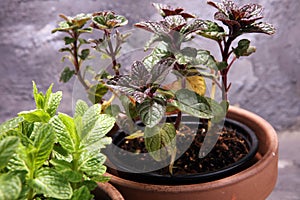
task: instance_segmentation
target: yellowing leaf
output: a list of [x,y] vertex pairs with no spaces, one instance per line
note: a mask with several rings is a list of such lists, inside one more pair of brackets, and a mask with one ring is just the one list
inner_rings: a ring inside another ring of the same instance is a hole
[[185,78],[186,80],[186,86],[187,87],[183,88],[182,83],[182,79],[177,80],[170,84],[164,86],[164,89],[170,90],[175,92],[181,89],[188,89],[195,92],[201,96],[205,96],[204,95],[206,92],[206,88],[205,79],[201,76],[189,76]]
[[134,133],[124,138],[127,139],[131,140],[134,139],[139,138],[144,136],[144,133],[140,130],[139,130]]
[[187,89],[191,90],[202,96],[205,94],[206,90],[206,86],[204,78],[201,76],[188,76],[190,77],[186,77],[187,83]]

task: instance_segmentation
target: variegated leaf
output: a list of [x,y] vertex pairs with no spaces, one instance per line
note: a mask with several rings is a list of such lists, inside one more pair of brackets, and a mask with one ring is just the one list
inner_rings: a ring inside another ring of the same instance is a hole
[[151,156],[157,161],[161,161],[166,159],[170,156],[171,156],[173,152],[172,149],[175,148],[176,144],[176,130],[173,124],[169,123],[165,123],[165,124],[155,126],[151,128],[150,127],[146,127],[144,136],[145,140],[145,145]]
[[37,194],[42,194],[47,197],[50,197],[58,199],[70,199],[73,193],[72,188],[69,182],[59,173],[53,169],[48,168],[44,168],[38,171],[37,171],[36,175],[34,179],[30,181],[30,184],[34,189]]

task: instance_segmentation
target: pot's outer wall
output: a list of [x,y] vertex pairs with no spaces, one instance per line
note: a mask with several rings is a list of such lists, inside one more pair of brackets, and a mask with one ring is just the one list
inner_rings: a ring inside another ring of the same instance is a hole
[[180,186],[166,186],[160,185],[142,184],[122,179],[111,175],[111,182],[123,195],[126,200],[135,200],[139,199],[146,200],[169,200],[180,199],[185,200],[196,199],[241,200],[265,200],[272,191],[276,183],[278,172],[278,145],[277,134],[270,124],[260,117],[248,111],[238,108],[230,107],[228,117],[245,124],[255,132],[259,139],[259,151],[256,157],[258,161],[251,167],[235,175],[219,180],[206,183]]
[[109,183],[97,183],[98,187],[93,191],[93,193],[95,196],[95,200],[124,200],[123,196],[120,193],[116,188]]

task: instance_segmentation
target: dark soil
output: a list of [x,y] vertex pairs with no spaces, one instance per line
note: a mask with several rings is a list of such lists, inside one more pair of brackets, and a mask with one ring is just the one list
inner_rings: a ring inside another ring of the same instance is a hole
[[[193,131],[187,126],[182,126],[180,130],[177,134],[177,154],[181,156],[175,161],[173,169],[173,176],[185,174],[196,174],[210,172],[227,167],[238,161],[248,154],[249,150],[247,142],[234,130],[230,128],[223,128],[219,133],[219,138],[216,144],[212,150],[207,156],[203,158],[199,158],[198,155],[206,133],[205,131],[205,127],[199,127],[195,137],[195,131]],[[125,150],[127,150],[121,154],[123,155],[117,155],[122,157],[125,156],[126,158],[126,151],[135,153],[147,153],[147,149],[145,148],[144,139],[142,138],[138,138],[132,140],[124,139],[118,146]],[[163,175],[170,174],[168,166],[154,172],[155,173]],[[184,150],[180,148],[184,142],[186,144],[190,142],[190,148]],[[146,157],[140,159],[152,159],[151,157]],[[156,162],[153,159],[153,164]]]

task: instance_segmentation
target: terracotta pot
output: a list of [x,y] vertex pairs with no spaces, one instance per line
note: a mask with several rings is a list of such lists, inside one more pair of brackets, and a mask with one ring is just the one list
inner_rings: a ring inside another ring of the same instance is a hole
[[95,200],[124,200],[123,196],[120,193],[114,186],[109,183],[98,183],[98,187],[93,191],[93,193],[95,196]]
[[278,172],[278,142],[276,132],[270,124],[260,117],[248,111],[238,108],[230,107],[227,117],[242,123],[246,125],[256,133],[259,141],[259,148],[252,165],[248,168],[238,173],[228,177],[214,181],[196,184],[171,186],[167,185],[159,185],[140,183],[124,179],[111,175],[111,182],[122,194],[126,200],[134,200],[138,199],[147,200],[155,200],[196,199],[240,200],[265,200],[267,196],[271,193],[276,183]]

